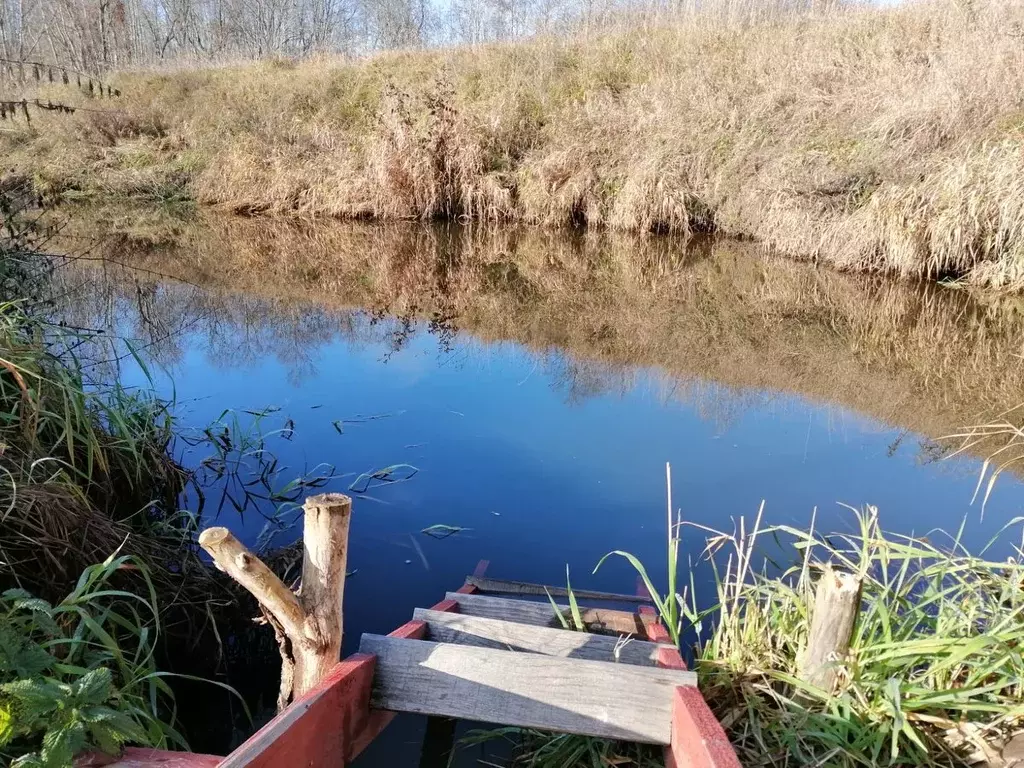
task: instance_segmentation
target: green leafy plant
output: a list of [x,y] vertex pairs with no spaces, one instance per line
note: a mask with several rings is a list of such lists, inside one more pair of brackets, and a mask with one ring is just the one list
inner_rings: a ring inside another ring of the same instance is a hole
[[563,629],[584,632],[588,630],[583,620],[574,591],[573,591],[569,574],[569,568],[567,564],[566,568],[567,590],[567,598],[569,602],[569,617],[566,616],[562,608],[561,609],[545,586],[545,593],[546,593],[555,615]]
[[[153,653],[159,634],[159,616],[153,584],[144,565],[132,558],[119,555],[84,570],[74,590],[55,606],[18,588],[0,594],[0,757],[19,768],[68,766],[75,754],[90,747],[115,755],[126,742],[152,746],[183,745],[183,739],[174,728],[174,695],[155,665]],[[141,586],[141,594],[113,585],[123,577]]]
[[7,728],[2,738],[43,734],[41,752],[22,755],[12,765],[23,767],[63,766],[70,763],[75,754],[91,743],[110,754],[115,754],[125,742],[147,743],[146,733],[132,717],[115,709],[117,702],[110,669],[102,667],[90,671],[70,685],[49,680],[23,679],[0,685]]

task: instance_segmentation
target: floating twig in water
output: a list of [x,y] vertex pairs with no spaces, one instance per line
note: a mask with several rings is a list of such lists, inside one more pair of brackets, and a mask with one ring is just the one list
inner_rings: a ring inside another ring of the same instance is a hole
[[437,539],[443,539],[461,532],[470,530],[472,529],[459,526],[453,526],[442,524],[435,524],[421,530],[422,533]]
[[401,415],[405,413],[405,409],[391,413],[369,415],[357,414],[351,418],[333,420],[332,424],[339,434],[344,434],[344,424],[360,424]]
[[[361,474],[349,487],[350,492],[363,493],[373,487],[409,480],[418,473],[419,469],[411,464],[396,464],[385,468]],[[374,485],[370,484],[375,480],[379,482]]]

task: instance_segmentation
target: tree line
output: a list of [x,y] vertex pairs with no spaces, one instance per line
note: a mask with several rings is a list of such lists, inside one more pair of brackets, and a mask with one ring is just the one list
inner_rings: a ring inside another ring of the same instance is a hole
[[274,57],[300,57],[326,52],[360,55],[373,50],[457,43],[478,43],[557,33],[602,24],[620,13],[672,10],[673,4],[698,0],[0,0],[0,57],[13,61],[44,60],[93,72],[179,61],[184,63]]

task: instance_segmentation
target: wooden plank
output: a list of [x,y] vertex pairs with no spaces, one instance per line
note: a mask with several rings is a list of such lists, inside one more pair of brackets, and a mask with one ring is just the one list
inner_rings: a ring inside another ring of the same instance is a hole
[[427,623],[427,639],[432,641],[533,653],[568,658],[575,658],[645,666],[657,666],[659,651],[663,646],[640,640],[633,640],[623,643],[617,638],[601,635],[529,625],[456,613],[444,613],[416,608],[413,618]]
[[[220,768],[274,768],[287,765],[299,765],[309,768],[333,768],[346,765],[354,758],[357,735],[367,727],[370,715],[369,702],[376,661],[373,656],[357,654],[337,664],[324,680],[300,699],[294,702],[220,763]],[[414,643],[418,640],[402,640]]]
[[515,654],[499,650],[363,635],[359,652],[377,656],[377,669],[371,701],[374,706],[392,710],[486,721],[508,725],[659,744],[670,744],[673,694],[678,686],[695,686],[696,680],[694,673],[586,660],[556,658],[535,654]]
[[[523,596],[546,597],[549,592],[552,597],[568,597],[568,591],[565,587],[548,586],[524,582],[492,579],[475,575],[466,577],[466,583],[476,587],[483,594],[509,594]],[[649,595],[611,593],[591,590],[573,589],[573,593],[577,599],[603,600],[608,601],[648,604],[652,602]]]
[[[460,614],[498,619],[532,625],[556,628],[562,627],[549,602],[535,602],[515,600],[472,594],[448,593],[445,597],[458,603]],[[581,608],[582,618],[589,631],[602,634],[642,636],[642,629],[636,615],[630,612],[596,608]],[[559,610],[568,615],[569,608],[565,605],[559,605]]]
[[[431,716],[427,718],[427,723],[421,748],[420,768],[448,768],[454,748],[454,739],[456,722],[453,718]],[[459,607],[456,602],[446,599],[435,605],[432,610],[443,614],[459,612]],[[480,560],[474,573],[482,576],[489,564],[487,560]],[[465,583],[457,592],[467,594],[477,593],[476,587]]]

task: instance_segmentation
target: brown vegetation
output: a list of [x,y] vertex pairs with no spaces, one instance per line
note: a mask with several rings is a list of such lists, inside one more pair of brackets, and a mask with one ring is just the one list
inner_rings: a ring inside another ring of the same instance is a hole
[[385,53],[354,63],[337,57],[119,76],[124,112],[86,112],[0,134],[9,165],[34,176],[41,190],[72,196],[142,195],[155,200],[191,199],[235,212],[391,219],[452,218],[649,232],[710,231],[753,238],[776,250],[846,268],[933,278],[956,276],[987,285],[1024,286],[1024,156],[1020,147],[1024,118],[1018,95],[1024,88],[1024,9],[1016,2],[938,0],[887,7],[783,14],[738,24],[713,13],[617,30],[599,37]]
[[[785,259],[759,257],[754,246],[721,240],[692,243],[686,250],[671,238],[565,234],[535,229],[301,224],[211,216],[202,225],[159,229],[106,213],[102,217],[121,232],[92,254],[188,281],[175,287],[146,272],[118,276],[108,265],[99,281],[95,272],[80,306],[81,323],[100,323],[124,279],[158,341],[173,323],[202,328],[211,355],[227,364],[270,354],[299,367],[316,346],[340,335],[354,341],[402,344],[403,318],[429,323],[440,336],[465,331],[483,339],[518,341],[534,351],[540,367],[572,398],[632,387],[639,367],[661,369],[665,396],[692,402],[709,418],[727,419],[778,390],[840,405],[932,438],[958,431],[963,424],[1017,406],[1024,383],[1019,361],[1024,325],[1020,301],[1014,297],[978,299],[967,292],[822,271]],[[156,348],[169,361],[179,354],[173,337]],[[397,315],[399,323],[367,324],[368,315]],[[96,227],[80,217],[82,229],[94,233]]]

